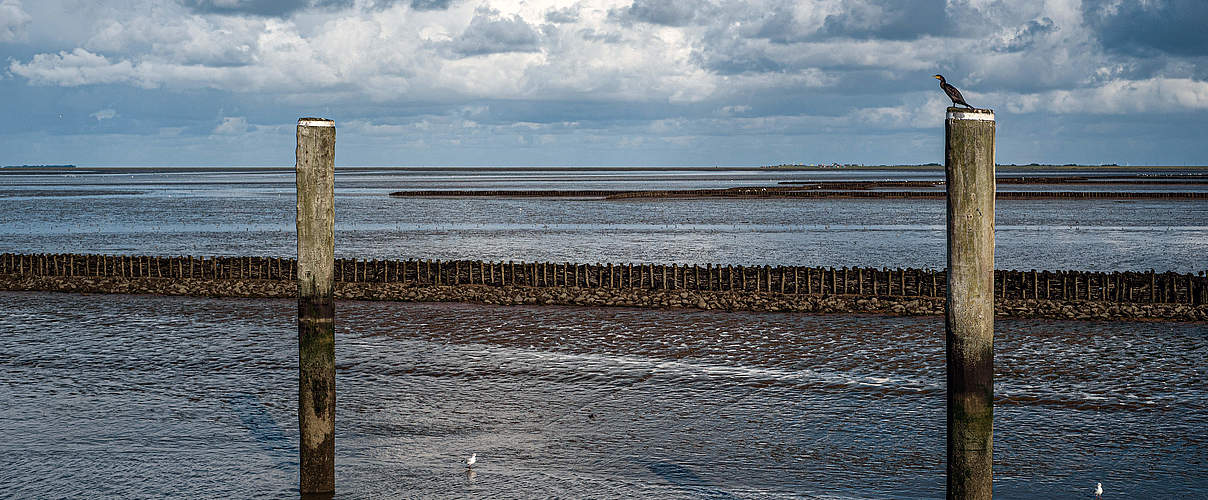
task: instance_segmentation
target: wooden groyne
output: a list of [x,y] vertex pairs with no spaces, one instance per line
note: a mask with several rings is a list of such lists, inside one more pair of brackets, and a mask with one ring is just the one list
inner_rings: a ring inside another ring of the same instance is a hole
[[[946,275],[943,270],[903,268],[631,264],[573,263],[410,259],[406,260],[335,259],[336,297],[384,300],[444,300],[497,303],[553,303],[747,310],[798,310],[822,312],[864,311],[909,314],[942,314]],[[227,296],[290,297],[296,296],[297,260],[278,257],[226,257],[0,253],[0,289]],[[1021,317],[1072,317],[1088,319],[1146,318],[1194,320],[1208,320],[1208,276],[1165,272],[1112,272],[995,270],[994,286],[997,314]]]
[[[1164,175],[1115,175],[1098,177],[1082,176],[1046,176],[996,177],[996,184],[1001,185],[1163,185],[1199,185],[1208,184],[1208,176]],[[790,186],[807,186],[826,189],[865,189],[899,187],[919,188],[944,186],[945,180],[867,180],[845,181],[802,181],[779,181],[777,185]]]
[[[610,196],[605,199],[644,198],[687,198],[700,197],[723,198],[764,198],[799,199],[946,199],[946,193],[942,191],[782,191],[769,188],[738,190],[707,194],[674,192],[670,193],[623,193]],[[1078,191],[1048,192],[1040,191],[1005,191],[996,193],[995,197],[999,200],[1081,199],[1150,199],[1183,200],[1208,199],[1208,192],[1100,192]]]

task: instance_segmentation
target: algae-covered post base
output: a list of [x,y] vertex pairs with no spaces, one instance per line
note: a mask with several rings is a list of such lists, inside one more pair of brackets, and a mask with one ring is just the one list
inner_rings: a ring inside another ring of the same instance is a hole
[[298,410],[300,437],[299,485],[302,496],[329,495],[334,492],[334,431],[335,409],[334,324],[334,166],[335,126],[331,120],[311,118],[298,120],[296,158],[298,261],[298,317],[299,377]]
[[990,499],[992,495],[993,418],[994,218],[995,181],[995,118],[992,110],[971,110],[949,107],[945,122],[945,162],[947,194],[947,243],[948,283],[946,299],[947,446],[947,499]]

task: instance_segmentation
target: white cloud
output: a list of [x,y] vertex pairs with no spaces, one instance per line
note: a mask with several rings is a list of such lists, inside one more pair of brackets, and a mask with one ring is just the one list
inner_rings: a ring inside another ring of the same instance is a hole
[[111,108],[107,108],[96,111],[88,116],[95,118],[99,122],[108,119],[112,119],[118,116],[117,111]]
[[[415,11],[400,2],[388,8],[355,8],[333,13],[317,22],[204,15],[168,8],[98,19],[81,47],[10,63],[10,71],[36,84],[64,86],[122,83],[151,88],[212,88],[234,92],[259,91],[287,94],[335,91],[357,94],[379,101],[449,98],[562,98],[589,94],[604,99],[696,102],[715,94],[718,77],[690,62],[695,36],[680,29],[660,26],[639,26],[624,32],[608,16],[608,10],[628,4],[623,0],[582,2],[576,16],[559,16],[559,25],[543,24],[547,12],[565,6],[554,0],[523,3],[495,2],[487,9],[460,2],[447,10]],[[591,33],[625,32],[621,43],[592,37]]]
[[31,22],[31,16],[23,10],[20,0],[0,0],[0,42],[17,40],[23,38],[25,35],[26,26]]
[[179,95],[193,107],[209,105],[241,114],[201,126],[171,113],[140,121],[145,130],[170,130],[182,134],[268,134],[272,110],[291,107],[340,118],[343,129],[388,145],[424,145],[434,151],[448,144],[485,147],[498,137],[498,143],[615,145],[620,138],[652,148],[659,144],[714,144],[716,138],[737,135],[781,138],[788,148],[799,138],[829,134],[925,134],[948,103],[929,75],[943,73],[975,104],[1009,113],[1126,115],[1133,113],[1177,113],[1190,121],[1205,110],[1207,70],[1199,59],[1161,54],[1142,57],[1105,51],[1095,26],[1088,26],[1080,0],[947,0],[944,15],[917,23],[899,6],[867,0],[691,0],[672,7],[645,0],[474,0],[308,0],[304,8],[283,2],[112,0],[104,2],[0,0],[0,41],[22,37],[6,68],[17,83],[57,87],[110,86],[87,91],[60,91],[99,96],[76,111],[82,114],[120,104],[133,126],[148,114],[112,95],[114,85],[158,90],[144,94],[168,101]]
[[868,129],[933,129],[942,123],[944,110],[951,104],[947,97],[933,92],[906,96],[903,103],[896,106],[864,108],[850,112],[843,117],[842,121],[849,125],[862,126]]
[[213,129],[212,133],[216,135],[231,135],[242,134],[248,132],[250,128],[246,118],[242,117],[223,117],[222,122]]
[[752,108],[747,105],[729,105],[719,108],[715,113],[720,116],[729,116],[742,115],[750,112]]
[[27,79],[36,84],[70,86],[124,82],[129,83],[133,81],[134,66],[128,61],[111,62],[106,56],[92,53],[82,48],[77,48],[71,51],[61,51],[56,54],[36,54],[29,63],[11,62],[9,70]]
[[462,34],[449,43],[450,48],[458,55],[465,56],[512,52],[535,52],[539,49],[540,35],[518,14],[503,17],[499,11],[483,8],[479,8],[468,26]]
[[1118,114],[1139,113],[1168,113],[1201,111],[1208,110],[1208,82],[1179,78],[1154,78],[1134,81],[1122,80],[1113,81],[1101,86],[1068,90],[1059,90],[1002,97],[1009,111],[1015,113],[1047,112],[1052,113]]
[[[211,88],[233,92],[269,92],[284,98],[295,95],[338,96],[384,102],[473,99],[588,99],[689,104],[772,88],[835,87],[853,70],[882,71],[888,83],[912,74],[942,72],[963,85],[990,90],[1014,89],[1018,93],[1077,88],[1132,78],[1140,65],[1156,63],[1114,60],[1095,47],[1095,35],[1084,25],[1077,1],[951,0],[949,10],[957,33],[968,23],[976,24],[979,36],[937,36],[923,32],[895,39],[834,36],[827,31],[827,20],[841,16],[858,29],[875,6],[867,2],[763,0],[703,0],[673,8],[629,0],[581,0],[569,8],[560,0],[453,2],[444,9],[416,10],[407,2],[329,2],[344,9],[327,8],[279,18],[206,13],[215,9],[189,9],[177,3],[131,0],[82,6],[74,14],[88,19],[82,34],[66,33],[64,44],[80,37],[78,46],[11,62],[8,69],[35,84],[66,86],[119,83],[151,88]],[[29,19],[16,0],[0,0],[0,40]]]

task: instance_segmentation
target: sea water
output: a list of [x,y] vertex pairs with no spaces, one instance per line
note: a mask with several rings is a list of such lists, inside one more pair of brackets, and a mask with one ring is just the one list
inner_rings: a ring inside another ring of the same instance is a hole
[[[944,492],[944,330],[942,318],[553,307],[339,301],[337,305],[337,489],[339,497],[936,498]],[[0,292],[0,372],[0,488],[13,497],[290,497],[297,490],[296,303],[275,300]],[[728,200],[398,199],[385,196],[392,190],[489,188],[592,189],[719,187],[797,180],[814,175],[756,172],[616,173],[411,171],[383,170],[337,174],[337,255],[348,257],[942,267],[944,202],[932,200]],[[1195,497],[1208,487],[1207,326],[1197,323],[1000,320],[996,321],[995,493],[1002,498],[1088,497],[1096,481],[1116,497]],[[0,177],[0,251],[285,256],[294,254],[292,173],[285,171],[166,171]],[[999,268],[1202,271],[1208,242],[1203,201],[1036,200],[997,203]],[[480,460],[471,472],[461,464],[473,452]],[[901,178],[934,176],[888,172]]]

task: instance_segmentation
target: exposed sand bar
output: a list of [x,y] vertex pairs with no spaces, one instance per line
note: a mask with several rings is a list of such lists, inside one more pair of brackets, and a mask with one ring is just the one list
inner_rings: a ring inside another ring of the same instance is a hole
[[[741,187],[718,189],[662,190],[416,190],[390,192],[391,197],[437,197],[556,198],[603,199],[674,198],[709,198],[760,199],[771,198],[794,199],[836,199],[849,198],[872,199],[944,199],[945,193],[940,190],[896,191],[870,191],[883,183],[864,183],[858,188],[835,186],[820,183],[801,186]],[[1110,192],[1076,191],[1001,191],[996,194],[997,199],[1208,199],[1208,192]],[[942,183],[919,181],[900,181],[918,183],[901,187],[938,188]]]

